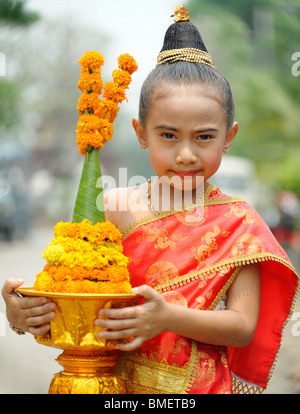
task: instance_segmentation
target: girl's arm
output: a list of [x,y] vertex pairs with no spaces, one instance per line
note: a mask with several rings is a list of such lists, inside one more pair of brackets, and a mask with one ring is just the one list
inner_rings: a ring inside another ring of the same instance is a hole
[[8,279],[3,286],[2,293],[6,306],[7,320],[16,328],[21,329],[25,332],[28,332],[34,335],[42,335],[49,331],[50,327],[50,321],[56,317],[54,310],[55,310],[56,306],[53,302],[49,302],[45,297],[20,297],[14,290],[22,285],[23,281]]
[[180,311],[177,306],[171,305],[168,310],[172,313],[172,317],[169,321],[169,331],[194,339],[198,341],[215,345],[221,345],[237,347],[244,347],[250,343],[256,327],[258,318],[260,302],[260,265],[256,264],[247,266],[242,270],[228,291],[228,296],[226,310],[214,311],[200,311],[200,315],[194,310],[185,308]]
[[148,286],[144,285],[137,288],[140,295],[144,296],[146,300],[144,304],[138,306],[120,309],[107,309],[100,311],[101,315],[108,319],[99,319],[95,321],[96,325],[112,330],[100,332],[99,336],[108,339],[115,339],[136,337],[131,343],[117,346],[118,348],[127,351],[135,349],[140,346],[146,341],[163,332],[167,331],[205,343],[216,345],[243,347],[250,343],[255,330],[258,318],[260,302],[260,264],[247,265],[241,272],[229,289],[226,310],[213,311],[189,309],[166,302],[160,294]]

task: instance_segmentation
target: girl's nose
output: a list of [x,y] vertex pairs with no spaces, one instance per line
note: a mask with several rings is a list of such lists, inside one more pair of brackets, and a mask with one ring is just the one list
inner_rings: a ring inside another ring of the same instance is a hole
[[190,147],[186,146],[184,146],[179,152],[176,157],[176,161],[178,164],[181,163],[186,164],[195,163],[197,162],[197,158]]

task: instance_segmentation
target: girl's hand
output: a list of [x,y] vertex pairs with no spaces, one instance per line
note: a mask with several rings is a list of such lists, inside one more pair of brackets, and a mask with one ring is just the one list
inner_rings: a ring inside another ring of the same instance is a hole
[[7,307],[6,311],[8,320],[13,326],[26,332],[28,332],[34,335],[42,335],[48,332],[50,328],[50,321],[55,318],[56,315],[54,311],[56,306],[53,302],[49,302],[47,298],[41,297],[21,297],[14,291],[23,284],[23,280],[8,279],[5,283],[2,290],[2,295]]
[[95,320],[95,325],[111,330],[98,332],[98,337],[106,339],[121,339],[135,337],[129,344],[119,344],[115,347],[123,351],[131,351],[141,346],[144,342],[165,331],[167,323],[166,312],[168,304],[158,292],[146,285],[141,286],[133,289],[131,293],[137,293],[145,298],[145,302],[141,305],[131,307],[127,307],[119,309],[103,309],[98,313],[103,317],[109,319],[99,319]]

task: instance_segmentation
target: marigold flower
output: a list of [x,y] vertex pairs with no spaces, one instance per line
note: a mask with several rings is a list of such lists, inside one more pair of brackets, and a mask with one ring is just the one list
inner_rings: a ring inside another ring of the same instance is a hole
[[[113,127],[107,123],[113,123],[116,118],[119,109],[118,104],[126,99],[125,91],[128,87],[131,81],[131,74],[137,70],[137,65],[134,59],[128,54],[121,55],[118,60],[118,67],[120,68],[113,71],[113,82],[108,82],[103,86],[103,82],[101,76],[101,67],[104,62],[104,57],[99,52],[88,52],[78,61],[81,65],[81,75],[78,84],[78,88],[82,91],[83,95],[79,98],[77,109],[81,117],[85,115],[93,115],[106,121],[101,123],[101,127],[96,126],[95,118],[91,120],[85,119],[79,119],[77,130],[77,140],[79,152],[84,155],[93,148],[101,149],[107,141],[111,139],[113,134]],[[98,97],[104,88],[103,101]]]
[[107,281],[114,283],[121,282],[125,280],[129,281],[129,273],[128,269],[124,267],[120,267],[113,265],[107,267],[102,269],[90,269],[83,266],[75,266],[71,268],[63,266],[52,265],[46,264],[43,271],[48,274],[43,276],[51,277],[55,282],[61,282],[69,280],[78,281],[88,280],[96,282]]
[[85,114],[85,115],[80,116],[77,127],[77,140],[79,152],[85,155],[87,148],[90,146],[94,148],[102,148],[106,142],[112,138],[113,134],[113,125],[106,120],[98,117],[94,115]]
[[82,93],[83,92],[91,93],[93,92],[99,95],[101,92],[103,86],[103,82],[99,71],[94,71],[93,73],[85,72],[81,74],[78,84],[78,87]]
[[81,58],[78,62],[81,64],[81,71],[84,72],[89,72],[89,68],[91,71],[95,71],[95,70],[99,71],[105,60],[102,54],[96,51],[92,51],[90,52],[86,52]]
[[103,97],[113,101],[117,103],[121,103],[122,101],[126,99],[127,100],[124,89],[119,87],[118,85],[113,82],[108,82],[104,85],[103,90],[104,90]]
[[54,231],[54,237],[69,237],[75,239],[81,239],[93,243],[102,244],[105,242],[112,242],[117,243],[121,245],[121,233],[114,224],[108,221],[92,225],[89,220],[86,219],[79,223],[67,222],[59,222],[55,224]]
[[132,57],[128,54],[124,54],[118,57],[118,67],[123,70],[128,72],[130,75],[135,72],[138,68],[138,66],[134,58]]
[[99,112],[99,111],[100,102],[99,95],[95,93],[91,93],[89,94],[86,93],[82,94],[78,101],[78,103],[77,108],[80,115],[87,114],[87,113],[92,114]]
[[40,291],[52,292],[67,293],[77,293],[96,294],[100,294],[107,293],[105,294],[131,293],[131,286],[130,282],[126,281],[119,283],[97,282],[89,281],[91,280],[75,281],[70,280],[59,282],[54,282],[51,277],[46,278],[45,271],[41,276],[37,278],[34,285],[34,289]]
[[119,110],[120,109],[117,103],[111,100],[105,99],[106,100],[101,100],[99,106],[94,111],[94,115],[99,116],[99,117],[107,120],[108,122],[113,123],[113,122],[116,118]]
[[127,71],[120,69],[115,69],[112,74],[114,82],[115,83],[122,87],[126,89],[128,89],[129,84],[130,84],[132,79],[130,75]]

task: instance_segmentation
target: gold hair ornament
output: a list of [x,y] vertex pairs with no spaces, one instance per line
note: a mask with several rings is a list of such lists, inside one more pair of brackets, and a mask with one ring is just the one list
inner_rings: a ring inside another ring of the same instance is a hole
[[204,51],[198,49],[192,48],[182,48],[178,49],[167,50],[162,52],[158,55],[157,61],[157,65],[165,63],[173,63],[177,61],[182,61],[202,63],[213,66],[213,61],[211,55]]
[[184,5],[179,5],[181,6],[177,6],[175,10],[175,14],[170,16],[171,17],[177,17],[173,20],[176,22],[181,21],[190,21],[189,14],[188,10],[187,9]]

